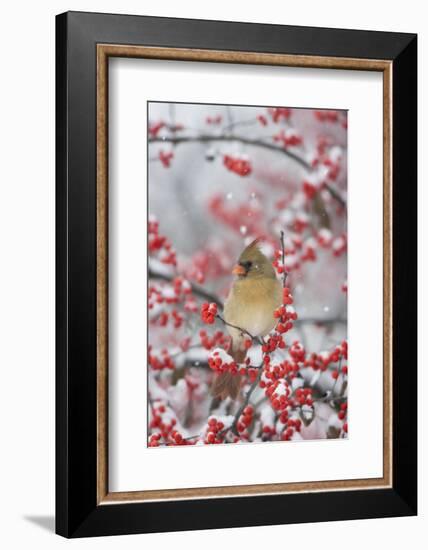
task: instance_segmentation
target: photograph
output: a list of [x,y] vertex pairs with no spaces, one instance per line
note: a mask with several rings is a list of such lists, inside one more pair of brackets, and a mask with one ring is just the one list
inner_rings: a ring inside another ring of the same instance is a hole
[[281,442],[312,440],[348,439],[353,431],[348,426],[347,260],[347,193],[348,111],[284,106],[224,105],[147,101],[147,179],[148,185],[147,300],[148,354],[147,369],[148,447]]

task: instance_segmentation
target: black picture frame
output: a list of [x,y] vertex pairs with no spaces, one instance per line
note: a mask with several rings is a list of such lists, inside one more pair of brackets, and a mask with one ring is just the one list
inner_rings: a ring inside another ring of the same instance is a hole
[[[77,537],[341,520],[415,515],[417,511],[417,370],[417,292],[416,287],[417,223],[417,35],[410,34],[134,16],[69,12],[56,17],[56,490],[56,533],[66,537]],[[392,398],[393,402],[393,479],[391,488],[316,492],[228,498],[212,498],[174,501],[97,504],[97,472],[96,271],[96,205],[97,137],[96,100],[96,46],[100,43],[214,50],[273,53],[313,56],[328,56],[391,61],[393,83],[392,135],[393,219],[392,232],[393,290],[392,294],[393,358]]]

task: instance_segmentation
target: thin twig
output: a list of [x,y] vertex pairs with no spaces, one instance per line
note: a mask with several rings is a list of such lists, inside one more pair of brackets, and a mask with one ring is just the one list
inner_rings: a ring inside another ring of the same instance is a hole
[[223,126],[223,131],[229,131],[235,128],[254,125],[258,122],[257,119],[253,118],[248,120],[232,122],[225,126]]
[[330,184],[326,182],[324,183],[325,187],[332,197],[333,198],[344,208],[346,208],[346,202],[345,200],[339,192]]
[[212,135],[203,134],[195,136],[166,136],[149,138],[149,143],[171,143],[177,145],[187,143],[208,143],[217,141],[218,142],[238,142],[249,146],[260,147],[276,152],[282,153],[295,161],[308,171],[312,170],[311,165],[306,160],[294,153],[286,149],[277,146],[268,142],[236,135]]
[[260,381],[263,371],[263,363],[256,367],[250,367],[258,369],[258,373],[256,378],[250,387],[246,394],[243,402],[236,413],[233,421],[231,425],[223,429],[218,435],[222,437],[229,431],[231,431],[238,436],[237,426],[239,419],[249,402],[251,396],[254,391],[258,385]]
[[259,338],[254,336],[248,331],[236,325],[234,325],[226,321],[223,317],[218,314],[217,313],[216,318],[217,318],[225,324],[225,325],[240,331],[243,334],[247,335],[253,341],[257,341],[258,343],[262,343],[261,342]]
[[282,229],[280,233],[280,238],[282,253],[282,259],[283,275],[283,279],[282,284],[283,282],[283,289],[286,285],[286,282],[288,274],[288,273],[285,269],[285,251],[284,236],[284,232]]
[[237,426],[240,417],[248,404],[252,394],[258,385],[260,381],[263,371],[262,364],[257,368],[259,368],[258,373],[256,378],[250,387],[241,406],[236,414],[233,422],[230,428],[232,432],[236,435],[238,435]]

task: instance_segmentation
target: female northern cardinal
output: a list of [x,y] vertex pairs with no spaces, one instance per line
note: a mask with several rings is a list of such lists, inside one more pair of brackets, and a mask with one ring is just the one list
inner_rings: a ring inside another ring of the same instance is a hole
[[[258,238],[245,248],[232,272],[237,277],[230,291],[224,306],[224,320],[228,323],[246,331],[254,337],[261,337],[266,335],[275,327],[274,311],[282,304],[282,287],[276,276],[274,269],[270,261],[258,248]],[[214,382],[212,390],[213,396],[223,399],[229,396],[233,399],[237,397],[240,386],[240,376],[227,372],[218,375]],[[246,352],[244,345],[246,335],[239,329],[226,325],[232,341],[229,353],[238,364],[245,360]]]

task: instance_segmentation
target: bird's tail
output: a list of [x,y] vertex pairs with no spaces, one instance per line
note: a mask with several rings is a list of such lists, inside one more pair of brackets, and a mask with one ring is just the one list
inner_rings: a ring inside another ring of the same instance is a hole
[[[219,374],[215,379],[211,391],[214,398],[226,399],[229,395],[234,401],[237,397],[239,392],[242,377],[238,374],[232,374],[229,372]],[[243,363],[246,355],[246,350],[236,349],[232,348],[229,352],[237,364]]]

